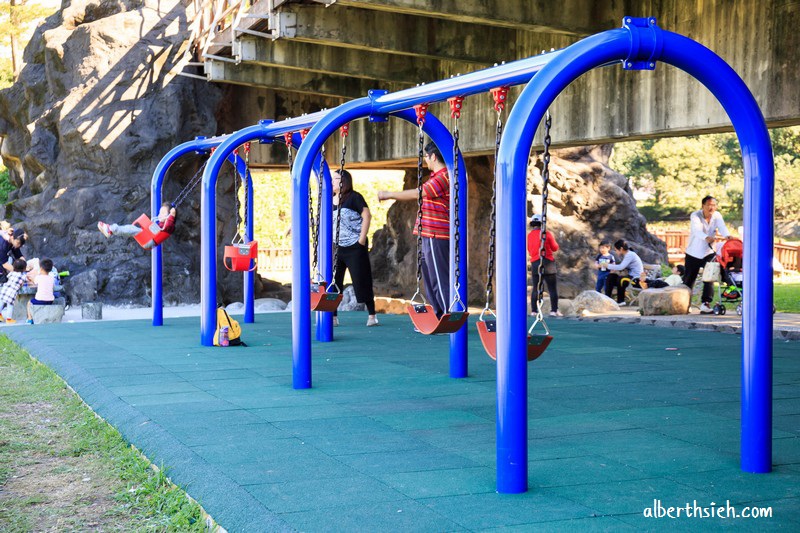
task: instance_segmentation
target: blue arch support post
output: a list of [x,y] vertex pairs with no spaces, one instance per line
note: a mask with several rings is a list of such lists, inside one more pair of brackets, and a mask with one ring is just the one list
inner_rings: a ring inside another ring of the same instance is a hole
[[[172,164],[186,154],[194,152],[202,156],[221,141],[215,138],[209,139],[203,136],[198,136],[194,140],[182,144],[169,151],[158,164],[151,180],[151,213],[158,213],[162,200],[162,187],[168,171]],[[152,326],[163,326],[163,258],[161,245],[151,249],[151,299],[153,316],[152,321]]]
[[216,185],[219,172],[226,159],[230,157],[235,149],[242,144],[249,141],[258,140],[263,143],[271,143],[272,139],[265,131],[273,121],[265,120],[255,125],[225,137],[210,158],[203,173],[201,195],[201,345],[212,346],[214,333],[216,326],[216,309],[217,305],[216,290],[217,272],[216,268],[217,256],[216,229]]
[[[320,221],[318,240],[318,253],[319,269],[323,278],[328,281],[329,285],[333,283],[333,259],[332,254],[333,232],[332,179],[329,167],[320,152],[316,157],[314,164],[315,174],[321,186],[321,195],[322,203],[318,206]],[[321,342],[330,342],[334,340],[333,329],[333,313],[327,312],[316,312],[316,339]],[[340,292],[343,287],[339,287]]]
[[225,159],[230,157],[236,147],[246,142],[257,140],[262,143],[271,143],[285,133],[294,132],[312,126],[324,113],[320,112],[276,123],[270,120],[262,120],[257,124],[223,137],[216,138],[213,144],[217,149],[208,160],[202,177],[201,200],[201,297],[200,324],[200,341],[202,346],[213,346],[213,338],[216,327],[216,308],[217,304],[216,285],[217,278],[216,207],[216,185],[218,174]]
[[[292,205],[292,218],[293,222],[292,243],[293,252],[292,319],[293,386],[297,389],[311,388],[312,382],[310,328],[310,317],[307,311],[310,305],[310,289],[304,280],[309,279],[309,258],[307,213],[309,207],[308,182],[312,170],[313,155],[320,150],[326,139],[344,125],[356,119],[381,116],[380,112],[375,112],[375,104],[385,93],[377,90],[368,97],[348,102],[326,113],[312,128],[298,151],[292,174],[293,200]],[[453,141],[449,130],[429,112],[423,129],[440,149],[450,174],[453,169]],[[467,373],[466,327],[451,336],[451,377],[465,377]],[[459,180],[463,197],[460,213],[462,224],[460,228],[462,233],[461,299],[466,302],[466,242],[467,238],[466,217],[467,177],[464,171]],[[415,105],[407,103],[392,110],[393,115],[416,124],[416,115],[409,107]],[[460,166],[464,169],[463,159],[459,153]],[[455,268],[451,263],[451,280]]]
[[626,69],[654,69],[657,61],[670,64],[687,72],[707,87],[721,103],[731,119],[742,149],[745,173],[745,228],[749,237],[745,251],[745,282],[750,289],[744,300],[741,463],[742,469],[749,472],[767,472],[771,470],[772,304],[771,269],[757,269],[756,264],[771,265],[772,246],[774,170],[770,142],[764,119],[752,95],[740,77],[718,56],[693,40],[658,28],[655,20],[626,17],[622,28],[589,37],[565,49],[544,66],[522,92],[507,121],[497,163],[498,196],[497,339],[497,490],[502,493],[519,493],[527,490],[527,413],[526,313],[525,206],[528,156],[536,127],[558,94],[573,81],[595,67],[621,62]]

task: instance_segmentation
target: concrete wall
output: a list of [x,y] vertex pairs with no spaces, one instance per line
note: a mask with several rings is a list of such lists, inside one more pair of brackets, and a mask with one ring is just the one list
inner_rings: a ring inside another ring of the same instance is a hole
[[[732,65],[752,90],[770,126],[800,124],[800,39],[797,29],[800,25],[800,2],[784,0],[740,0],[728,1],[665,0],[654,2],[568,2],[574,10],[589,4],[597,20],[621,20],[624,15],[657,17],[660,27],[685,35],[707,46]],[[619,66],[595,70],[573,84],[557,100],[552,110],[554,144],[558,146],[612,142],[650,137],[730,131],[730,123],[722,108],[705,88],[684,73],[660,63],[655,71],[625,71]],[[407,164],[415,155],[415,128],[397,120],[382,124],[362,122],[352,125],[349,157],[353,162]],[[461,143],[463,151],[474,154],[493,152],[495,115],[489,94],[472,96],[466,100],[461,129]],[[495,54],[498,60],[527,57],[539,53],[543,47],[565,47],[580,38],[571,34],[511,30],[517,33],[512,47],[498,47]],[[290,115],[333,105],[345,99],[276,92],[269,93],[276,99],[272,105],[256,107]],[[450,64],[445,60],[436,62],[439,68],[433,79],[442,79],[463,70],[464,62]],[[449,120],[447,103],[431,106],[432,111]],[[266,156],[263,163],[282,162],[285,155],[282,151],[279,157]],[[263,115],[244,116],[245,123],[253,123]],[[552,9],[563,9],[561,5],[552,5]],[[306,6],[293,6],[297,10]]]

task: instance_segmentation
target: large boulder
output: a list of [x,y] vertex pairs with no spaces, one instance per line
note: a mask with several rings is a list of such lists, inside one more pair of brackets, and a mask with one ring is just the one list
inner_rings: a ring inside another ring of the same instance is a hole
[[[558,304],[558,308],[561,313],[565,316],[577,316],[578,314],[576,310],[574,301],[570,299],[559,298]],[[549,296],[545,296],[543,300],[542,308],[547,315],[550,311],[550,300]]]
[[588,290],[580,293],[577,297],[573,299],[574,312],[579,315],[584,313],[584,311],[594,314],[603,314],[618,311],[620,308],[616,301],[610,298],[605,295],[593,290]]
[[645,289],[641,291],[638,300],[640,314],[645,316],[668,315],[677,315],[688,314],[691,297],[691,292],[687,286],[668,287],[660,289]]
[[342,300],[338,308],[341,311],[366,311],[366,304],[357,302],[353,285],[348,285],[343,292]]
[[[659,263],[667,260],[666,244],[647,232],[645,219],[637,210],[627,178],[611,169],[608,164],[612,149],[611,144],[557,150],[553,152],[550,169],[548,227],[561,247],[557,253],[559,294],[565,298],[572,298],[595,285],[596,271],[589,268],[590,259],[594,258],[600,241],[606,239],[612,241],[622,238],[628,241],[646,263]],[[376,289],[381,295],[409,298],[416,283],[416,241],[412,232],[417,207],[415,202],[395,202],[389,210],[386,226],[375,233],[371,257]],[[470,305],[482,305],[485,297],[485,282],[490,222],[493,167],[491,157],[469,157],[466,162],[469,176],[468,216],[469,224],[468,255],[470,263],[468,275]],[[541,156],[533,156],[530,161],[528,176],[528,196],[529,212],[541,212]],[[416,186],[416,172],[408,171],[403,185],[409,189]]]

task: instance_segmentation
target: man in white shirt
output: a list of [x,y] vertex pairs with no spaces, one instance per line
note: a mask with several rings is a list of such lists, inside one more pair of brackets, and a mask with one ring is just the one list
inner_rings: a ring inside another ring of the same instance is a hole
[[[714,259],[715,253],[713,246],[717,231],[725,238],[730,238],[729,232],[721,215],[717,210],[717,200],[711,196],[706,196],[702,201],[702,209],[694,212],[690,215],[690,232],[689,241],[685,253],[685,267],[684,284],[692,288],[695,282],[700,269],[704,267],[707,262]],[[713,282],[704,282],[700,310],[701,314],[709,314],[713,312],[709,304],[713,301],[713,292],[714,286]]]

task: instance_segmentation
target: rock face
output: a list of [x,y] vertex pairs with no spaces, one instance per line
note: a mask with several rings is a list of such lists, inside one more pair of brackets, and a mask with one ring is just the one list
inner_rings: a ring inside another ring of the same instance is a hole
[[[178,1],[120,0],[97,3],[89,0],[65,0],[64,9],[40,26],[24,53],[25,65],[15,86],[0,92],[0,134],[3,160],[17,189],[12,194],[4,216],[31,237],[24,250],[27,257],[52,257],[59,270],[71,270],[73,303],[100,299],[114,302],[149,303],[150,255],[129,238],[104,238],[96,228],[97,220],[127,224],[141,213],[150,211],[150,183],[154,169],[168,149],[201,134],[215,134],[218,125],[214,114],[223,93],[215,86],[171,73],[187,36],[187,7]],[[177,231],[164,245],[165,301],[172,302],[199,300],[199,188],[179,208]],[[200,166],[200,156],[187,156],[172,167],[165,181],[163,197],[172,200]],[[230,212],[233,202],[231,174],[221,177],[219,211]],[[219,231],[230,238],[232,221],[219,220]],[[241,277],[231,278],[228,284],[241,286]]]
[[[658,263],[667,257],[665,244],[647,232],[645,219],[637,210],[626,178],[608,167],[611,145],[556,150],[551,160],[548,217],[548,230],[553,233],[560,247],[556,255],[558,266],[558,290],[561,297],[572,298],[585,289],[594,287],[596,275],[588,266],[594,260],[600,240],[626,239],[646,263]],[[416,286],[416,242],[412,232],[416,211],[416,202],[397,202],[390,208],[386,226],[375,234],[371,255],[376,291],[390,296],[410,298]],[[482,304],[485,300],[485,289],[491,207],[492,175],[492,161],[487,156],[467,159],[469,178],[468,216],[469,224],[469,298],[471,304]],[[534,156],[529,167],[528,180],[528,196],[529,212],[541,212],[541,159]],[[406,174],[405,187],[416,187],[416,171]]]

